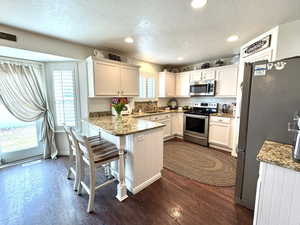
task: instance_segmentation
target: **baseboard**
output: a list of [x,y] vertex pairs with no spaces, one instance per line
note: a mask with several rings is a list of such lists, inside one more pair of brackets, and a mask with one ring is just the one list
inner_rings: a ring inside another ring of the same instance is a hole
[[135,195],[136,194],[144,189],[156,181],[162,177],[161,173],[159,173],[157,174],[151,178],[141,184],[134,188],[133,189],[131,192]]
[[172,139],[178,139],[183,140],[183,136],[175,134],[176,135],[169,136],[164,138],[164,141],[168,141]]
[[[134,195],[141,191],[156,181],[162,177],[161,173],[159,173],[155,175],[141,184],[135,187],[133,187],[132,182],[127,178],[125,178],[126,186],[127,190],[131,192]],[[116,171],[112,170],[112,175],[117,178],[118,177],[118,173]]]
[[232,150],[227,148],[212,144],[209,144],[209,147],[221,150],[231,153],[232,151]]

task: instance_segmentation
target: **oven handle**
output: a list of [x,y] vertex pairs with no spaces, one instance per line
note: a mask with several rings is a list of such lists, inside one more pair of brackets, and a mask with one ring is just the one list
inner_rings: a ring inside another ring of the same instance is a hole
[[208,119],[208,116],[204,115],[200,115],[188,114],[184,114],[185,117],[199,118],[202,119]]

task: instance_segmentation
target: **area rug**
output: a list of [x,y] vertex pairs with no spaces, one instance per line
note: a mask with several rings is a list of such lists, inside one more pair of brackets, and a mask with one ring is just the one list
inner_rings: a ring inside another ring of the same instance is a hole
[[228,154],[219,151],[214,149],[205,147],[191,143],[187,142],[177,141],[169,141],[164,144],[164,167],[176,173],[190,178],[206,184],[225,187],[226,186],[235,186],[236,168],[236,160]]

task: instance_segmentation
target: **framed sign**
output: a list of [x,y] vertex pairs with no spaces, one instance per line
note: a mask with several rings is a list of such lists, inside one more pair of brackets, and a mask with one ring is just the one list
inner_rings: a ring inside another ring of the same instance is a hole
[[271,35],[269,35],[244,48],[242,52],[242,57],[245,58],[251,55],[267,48],[270,47],[271,43]]

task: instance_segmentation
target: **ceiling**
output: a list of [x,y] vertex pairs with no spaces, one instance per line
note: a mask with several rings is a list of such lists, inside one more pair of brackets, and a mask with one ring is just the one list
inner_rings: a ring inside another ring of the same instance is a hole
[[[190,0],[54,0],[1,0],[0,23],[54,37],[99,48],[116,49],[133,57],[160,64],[187,64],[215,58],[228,56],[238,53],[239,47],[257,35],[279,24],[300,19],[300,0],[209,0],[204,8],[196,10],[190,7]],[[229,43],[225,41],[231,34],[236,34],[241,37],[237,42]],[[131,35],[136,42],[129,44],[124,42],[124,38]],[[182,61],[178,62],[177,57],[183,57]]]

